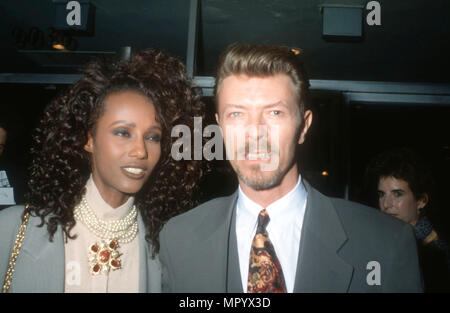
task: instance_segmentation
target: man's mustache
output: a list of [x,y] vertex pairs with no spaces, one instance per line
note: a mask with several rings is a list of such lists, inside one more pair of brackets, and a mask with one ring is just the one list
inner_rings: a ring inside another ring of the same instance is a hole
[[251,153],[277,153],[278,151],[278,146],[274,145],[272,145],[270,141],[265,140],[263,141],[259,140],[255,140],[255,143],[251,144],[248,142],[243,146],[239,147],[237,150],[237,154],[240,155],[245,155]]

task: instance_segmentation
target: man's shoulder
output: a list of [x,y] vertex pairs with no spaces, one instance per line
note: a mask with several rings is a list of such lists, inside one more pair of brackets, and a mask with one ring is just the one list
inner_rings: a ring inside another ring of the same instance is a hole
[[348,216],[359,217],[365,219],[373,220],[376,222],[398,224],[396,225],[404,224],[401,220],[394,218],[382,212],[378,209],[368,206],[364,204],[352,201],[339,198],[329,198],[337,210],[344,216]]
[[359,232],[376,234],[378,236],[383,237],[388,234],[397,233],[408,224],[398,219],[390,216],[384,213],[379,210],[360,203],[355,202],[338,198],[329,198],[341,220],[341,221],[347,230],[356,230]]
[[220,211],[228,208],[235,197],[235,192],[231,195],[212,199],[186,212],[176,216],[172,218],[166,223],[165,228],[178,227],[185,225],[189,225],[189,229],[190,228],[201,223]]
[[380,227],[387,232],[391,231],[397,231],[407,225],[406,223],[398,219],[388,215],[375,208],[356,202],[335,197],[326,196],[306,182],[307,191],[312,193],[312,197],[317,201],[313,202],[326,207],[332,207],[338,216],[345,229],[355,229],[358,231],[364,230],[371,231],[375,230],[380,231]]

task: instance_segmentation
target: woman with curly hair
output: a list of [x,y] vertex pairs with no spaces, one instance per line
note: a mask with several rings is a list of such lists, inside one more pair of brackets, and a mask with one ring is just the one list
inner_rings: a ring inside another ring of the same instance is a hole
[[140,52],[127,61],[109,62],[95,61],[86,67],[84,76],[47,107],[35,134],[26,207],[11,207],[0,212],[0,273],[6,273],[3,291],[24,292],[159,292],[161,288],[161,272],[157,253],[159,249],[158,235],[164,223],[173,216],[181,213],[197,204],[192,199],[202,173],[200,161],[176,161],[171,156],[172,141],[171,128],[180,124],[193,128],[193,116],[203,116],[203,105],[187,77],[185,68],[180,61],[155,50]]

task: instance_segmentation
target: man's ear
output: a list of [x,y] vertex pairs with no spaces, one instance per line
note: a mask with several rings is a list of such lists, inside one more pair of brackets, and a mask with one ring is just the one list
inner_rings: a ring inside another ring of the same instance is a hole
[[88,152],[93,153],[93,138],[90,132],[88,134],[88,139],[84,147],[84,149]]
[[215,113],[215,118],[218,125],[219,123],[219,118],[218,113]]
[[307,133],[312,123],[313,115],[312,111],[310,110],[306,110],[304,114],[304,123],[298,142],[300,144],[304,143],[306,136]]

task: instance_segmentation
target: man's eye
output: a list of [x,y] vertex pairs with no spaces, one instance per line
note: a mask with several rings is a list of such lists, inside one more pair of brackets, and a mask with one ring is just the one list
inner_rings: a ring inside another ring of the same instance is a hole
[[273,110],[269,113],[272,115],[278,116],[282,114],[282,111],[278,110]]
[[384,192],[378,191],[378,197],[381,198],[384,196]]
[[233,117],[237,117],[241,116],[241,112],[233,112],[229,114],[231,115],[229,116]]
[[399,191],[394,191],[393,193],[395,197],[399,197],[403,195],[403,193]]

